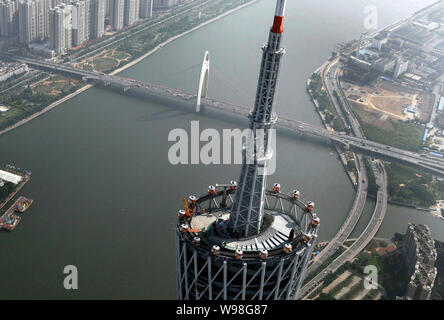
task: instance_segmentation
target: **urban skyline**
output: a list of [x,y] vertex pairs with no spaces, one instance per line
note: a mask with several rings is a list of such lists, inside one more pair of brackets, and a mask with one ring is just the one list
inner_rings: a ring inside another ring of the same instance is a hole
[[105,32],[105,18],[109,15],[110,25],[113,31],[118,31],[135,23],[141,19],[147,19],[152,17],[154,9],[162,9],[176,5],[178,1],[146,0],[1,0],[0,5],[0,35],[7,38],[18,37],[20,43],[32,47],[38,44],[47,44],[43,49],[48,56],[52,53],[57,56],[66,55],[71,48],[81,46],[89,40],[102,37]]

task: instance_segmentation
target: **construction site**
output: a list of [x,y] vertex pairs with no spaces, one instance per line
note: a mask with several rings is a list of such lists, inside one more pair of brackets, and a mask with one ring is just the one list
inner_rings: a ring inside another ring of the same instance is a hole
[[[433,95],[423,92],[417,91],[399,86],[386,80],[380,80],[373,86],[360,86],[342,81],[343,88],[346,95],[349,100],[356,108],[360,108],[362,112],[357,111],[362,114],[363,112],[374,113],[374,118],[378,118],[380,122],[384,122],[389,118],[402,121],[418,121],[422,123],[427,122],[430,118],[433,107],[434,99]],[[362,116],[362,120],[371,119],[371,114],[368,117]]]

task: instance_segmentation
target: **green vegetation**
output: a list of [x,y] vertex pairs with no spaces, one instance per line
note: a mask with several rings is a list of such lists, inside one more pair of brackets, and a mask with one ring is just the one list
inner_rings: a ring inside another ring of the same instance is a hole
[[[342,289],[350,285],[356,275],[355,273],[356,266],[353,266],[351,262],[347,262],[336,271],[336,272],[328,274],[324,279],[322,284],[314,291],[308,296],[309,299],[313,299],[317,296],[316,300],[336,300],[335,297]],[[363,288],[363,283],[364,282],[360,281],[352,287],[349,291],[339,298],[341,300],[348,300],[354,298]],[[347,270],[351,270],[353,272],[345,278],[342,282],[338,284],[327,293],[321,292]],[[373,300],[381,290],[377,289],[375,290],[371,290],[362,298],[365,300]],[[381,241],[381,243],[385,241]]]
[[348,286],[349,285],[350,285],[353,280],[354,275],[353,274],[349,274],[346,279],[338,284],[338,285],[331,289],[328,293],[331,297],[335,297],[343,288]]
[[[144,30],[142,29],[153,24],[155,20],[139,23],[130,29],[133,34],[123,31],[119,32],[112,40],[124,39],[123,41],[108,48],[108,52],[114,51],[110,57],[98,57],[94,59],[96,69],[103,72],[111,72],[146,53],[168,39],[193,28],[206,21],[243,4],[250,2],[252,0],[218,0],[210,2],[191,11],[185,16],[179,16],[157,26]],[[4,106],[10,107],[9,111],[0,113],[0,131],[18,122],[43,109],[52,103],[79,89],[84,85],[76,81],[66,81],[66,85],[59,83],[53,83],[44,88],[40,86],[32,87],[35,83],[43,77],[47,77],[47,74],[43,74],[37,79],[33,79],[19,88],[14,89],[0,95],[0,100]],[[104,36],[99,40],[76,52],[77,56],[84,55],[94,51],[107,43],[111,36]],[[166,16],[172,16],[178,13],[179,9]],[[129,59],[123,60],[118,63],[117,59]],[[139,30],[143,30],[137,34],[133,33]],[[91,70],[90,64],[86,69]],[[66,62],[68,57],[64,57]]]
[[345,251],[345,248],[341,247],[331,256],[318,268],[314,271],[309,274],[304,280],[303,285],[304,285],[314,278],[316,275],[324,269],[330,264]]
[[127,53],[118,51],[114,51],[112,54],[112,57],[118,59],[126,59],[130,57],[131,56]]
[[437,197],[441,197],[444,196],[444,182],[434,181],[432,175],[422,171],[403,165],[396,163],[388,163],[385,165],[388,178],[388,191],[390,200],[413,205],[427,206],[435,205]]
[[351,125],[348,115],[347,117],[348,112],[344,106],[341,98],[336,90],[334,90],[333,93],[333,95],[337,102],[340,107],[341,111],[344,116],[347,123],[346,123],[348,127],[346,131],[348,133],[350,133],[351,129]]
[[376,185],[376,180],[372,169],[368,159],[367,157],[364,157],[364,163],[367,174],[368,180],[368,194],[369,194],[376,197],[379,188],[377,184]]
[[417,152],[423,147],[423,142],[424,128],[417,124],[413,123],[407,123],[391,119],[390,118],[386,120],[386,128],[391,127],[392,129],[388,130],[368,123],[362,120],[362,116],[356,112],[354,112],[366,137],[371,140],[395,147],[412,151]]
[[119,65],[118,61],[116,59],[104,57],[98,57],[93,60],[93,62],[95,70],[99,71],[100,72],[106,72],[115,68]]
[[342,296],[341,295],[340,300],[350,300],[354,297],[361,291],[365,289],[363,283],[363,281],[360,281],[354,285],[349,291]]
[[52,103],[82,87],[84,85],[76,81],[57,75],[50,78],[45,82],[37,84],[33,87],[29,86],[20,86],[0,95],[0,99],[4,105],[11,108],[8,111],[0,113],[0,130],[4,129],[37,112],[43,109]]
[[346,128],[331,104],[327,92],[323,88],[322,79],[318,73],[312,73],[311,80],[308,88],[311,92],[312,98],[317,101],[320,110],[325,116],[326,122],[330,124],[332,128],[336,131],[348,131],[348,129]]
[[373,289],[371,290],[366,294],[362,300],[375,300],[376,297],[380,291],[376,289]]
[[378,78],[379,74],[374,71],[370,71],[366,72],[358,71],[353,70],[353,69],[348,68],[343,70],[343,75],[342,77],[345,81],[350,82],[363,86],[369,85]]
[[320,293],[319,297],[315,300],[337,300],[329,294],[324,293]]
[[394,245],[395,243],[395,246],[399,248],[402,247],[405,237],[405,234],[395,233],[393,239],[392,238]]
[[198,25],[238,6],[248,2],[251,0],[226,0],[222,1],[217,1],[193,11],[185,16],[172,19],[171,22],[161,24],[158,28],[145,30],[133,36],[130,35],[118,45],[117,50],[131,55],[130,60],[137,58],[154,48],[169,38],[182,33],[195,27]]
[[[358,273],[363,275],[364,267],[368,265],[375,265],[378,271],[378,282],[386,291],[388,299],[393,299],[397,296],[401,296],[405,293],[407,281],[407,270],[402,255],[399,251],[394,254],[390,254],[383,256],[379,256],[373,248],[370,253],[364,252],[363,251],[351,265],[351,269]],[[392,271],[396,270],[396,272]]]

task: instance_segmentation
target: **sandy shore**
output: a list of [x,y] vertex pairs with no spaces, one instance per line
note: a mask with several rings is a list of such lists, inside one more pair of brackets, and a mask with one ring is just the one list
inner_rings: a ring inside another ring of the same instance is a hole
[[[197,30],[226,16],[231,14],[248,6],[259,1],[260,0],[253,0],[249,2],[228,11],[220,15],[202,23],[191,29],[170,38],[165,41],[157,46],[153,49],[122,67],[117,69],[110,73],[111,75],[115,75],[135,65],[144,59],[153,54],[166,45],[177,39]],[[14,129],[25,124],[30,121],[47,112],[54,108],[60,104],[70,99],[87,90],[93,86],[91,85],[87,85],[74,92],[54,102],[45,108],[39,111],[7,128],[0,131],[0,135],[1,135]]]

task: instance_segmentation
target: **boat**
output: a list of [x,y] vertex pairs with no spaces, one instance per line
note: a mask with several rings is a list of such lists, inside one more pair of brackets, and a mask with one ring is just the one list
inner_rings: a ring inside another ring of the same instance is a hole
[[18,203],[17,203],[16,207],[16,211],[22,213],[26,211],[33,202],[33,200],[28,198],[22,197]]

